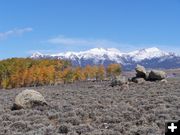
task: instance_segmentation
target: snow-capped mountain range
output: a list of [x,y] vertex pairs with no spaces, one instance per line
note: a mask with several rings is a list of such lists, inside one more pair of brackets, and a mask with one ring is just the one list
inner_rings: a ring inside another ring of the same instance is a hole
[[70,60],[74,66],[86,66],[87,64],[92,65],[97,65],[102,64],[106,66],[110,64],[111,63],[117,63],[122,64],[125,70],[130,70],[132,69],[138,64],[144,65],[147,68],[166,68],[164,69],[172,68],[176,68],[180,67],[180,56],[176,55],[175,53],[163,51],[155,47],[144,49],[133,51],[128,53],[124,53],[117,49],[113,48],[104,49],[102,48],[96,48],[85,51],[77,52],[69,52],[54,54],[44,54],[37,52],[33,54],[32,54],[31,58],[38,59],[42,59],[46,58],[51,59],[61,59]]

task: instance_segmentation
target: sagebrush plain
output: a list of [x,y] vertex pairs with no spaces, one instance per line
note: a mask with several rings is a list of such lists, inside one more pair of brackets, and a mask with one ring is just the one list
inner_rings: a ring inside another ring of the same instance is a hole
[[[129,89],[125,89],[119,86],[113,87],[109,86],[110,82],[106,81],[98,82],[79,82],[71,84],[63,84],[56,86],[46,86],[31,88],[23,88],[7,90],[0,90],[0,135],[57,135],[61,134],[74,135],[163,135],[165,131],[165,120],[176,120],[180,119],[180,80],[176,79],[169,79],[168,83],[158,82],[145,82],[142,84],[130,83]],[[16,95],[25,89],[34,89],[40,92],[44,96],[48,103],[48,106],[39,106],[31,109],[11,110]]]

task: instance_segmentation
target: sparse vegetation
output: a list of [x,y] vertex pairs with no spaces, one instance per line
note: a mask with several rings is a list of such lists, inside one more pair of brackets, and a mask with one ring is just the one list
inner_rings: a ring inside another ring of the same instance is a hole
[[110,81],[84,82],[79,81],[71,84],[62,84],[58,86],[41,86],[33,89],[41,93],[47,101],[48,106],[36,106],[32,108],[17,110],[11,110],[15,97],[25,88],[18,88],[6,91],[7,90],[0,90],[0,134],[5,135],[35,135],[33,134],[42,135],[56,135],[60,134],[65,135],[113,135],[151,135],[149,134],[158,135],[163,135],[165,131],[165,120],[176,120],[180,119],[178,109],[180,105],[179,91],[180,85],[179,80],[168,80],[168,83],[154,82],[146,81],[141,84],[133,83],[129,84],[129,89],[124,90],[119,86],[113,87],[109,86]]

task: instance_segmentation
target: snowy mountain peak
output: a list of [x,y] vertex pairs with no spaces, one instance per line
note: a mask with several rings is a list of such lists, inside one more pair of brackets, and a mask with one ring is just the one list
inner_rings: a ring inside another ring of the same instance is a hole
[[103,52],[107,50],[103,48],[94,48],[89,50],[91,52]]
[[106,48],[108,49],[100,48],[94,48],[86,51],[76,52],[68,52],[55,54],[49,55],[45,55],[41,53],[37,52],[32,55],[31,58],[36,58],[45,56],[56,57],[60,57],[68,59],[71,59],[75,57],[80,59],[83,58],[87,59],[89,58],[100,59],[104,59],[105,55],[107,58],[111,60],[117,60],[121,57],[126,57],[124,58],[130,57],[135,61],[140,61],[144,59],[150,59],[156,57],[160,57],[165,56],[171,54],[166,52],[165,52],[155,47],[151,47],[153,48],[150,48],[138,50],[131,52],[127,53],[123,53],[119,50],[115,48]]
[[36,52],[32,54],[31,58],[36,58],[43,57],[45,55],[39,52]]
[[152,52],[156,52],[161,51],[159,48],[155,47],[150,47],[152,48],[148,48],[140,49],[139,51]]
[[102,53],[102,55],[108,53],[121,53],[118,49],[112,48],[106,48],[108,49],[100,48],[95,48],[91,49],[87,51],[84,52],[89,53],[97,54],[101,55]]
[[127,53],[124,53],[117,49],[113,48],[106,48],[108,49],[100,48],[94,48],[86,51],[76,52],[70,52],[72,51],[61,53],[48,55],[37,52],[32,55],[31,58],[35,58],[36,59],[41,58],[39,59],[46,58],[63,59],[71,61],[73,65],[84,66],[88,64],[93,65],[104,64],[105,66],[109,64],[110,63],[118,63],[131,68],[137,64],[138,63],[145,63],[150,65],[151,67],[152,63],[152,62],[154,59],[156,64],[161,66],[163,64],[159,64],[165,61],[170,61],[174,65],[173,60],[175,60],[178,62],[176,63],[180,63],[178,60],[180,59],[180,57],[179,57],[175,54],[165,52],[155,47],[153,47],[151,48],[142,49]]
[[128,53],[129,56],[132,57],[134,61],[140,61],[146,59],[150,59],[160,57],[167,55],[169,55],[169,53],[163,51],[155,47],[150,48],[144,49],[143,49],[135,51]]

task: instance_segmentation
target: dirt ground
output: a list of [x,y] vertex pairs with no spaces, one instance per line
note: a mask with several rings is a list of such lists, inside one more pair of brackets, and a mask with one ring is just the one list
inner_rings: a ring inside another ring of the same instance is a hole
[[135,84],[133,83],[129,85],[129,90],[126,88],[124,89],[118,86],[116,87],[110,87],[108,82],[84,82],[65,85],[40,87],[34,88],[27,88],[28,89],[34,89],[40,92],[48,102],[49,106],[42,106],[31,109],[11,110],[15,97],[17,94],[26,88],[7,90],[0,90],[0,135],[58,135],[62,134],[73,135],[163,135],[165,131],[165,120],[180,120],[180,80],[169,80],[167,84],[160,82],[146,82],[143,84]]

